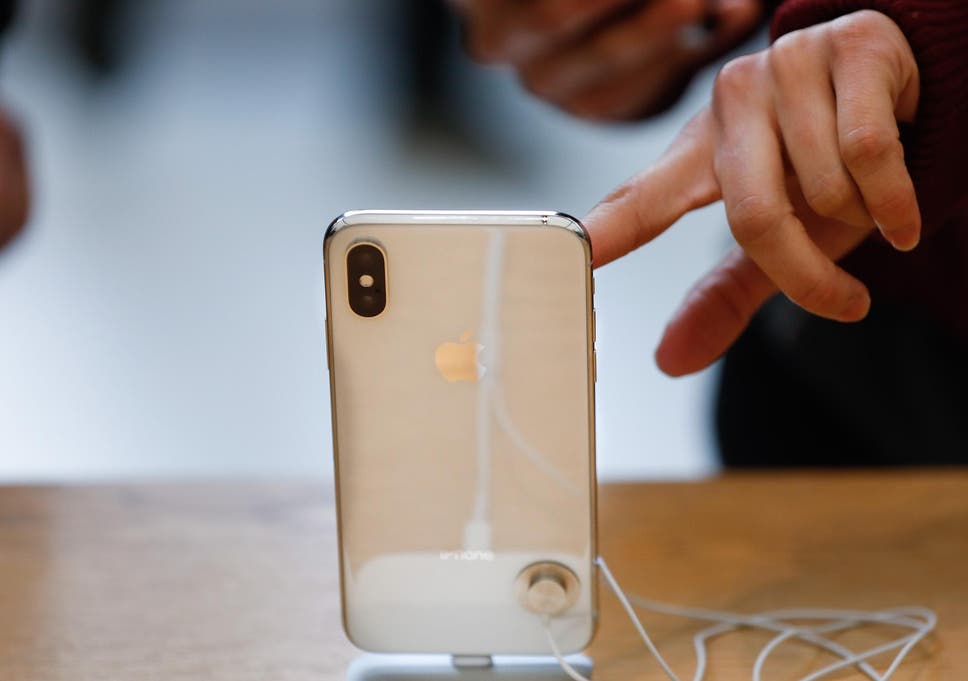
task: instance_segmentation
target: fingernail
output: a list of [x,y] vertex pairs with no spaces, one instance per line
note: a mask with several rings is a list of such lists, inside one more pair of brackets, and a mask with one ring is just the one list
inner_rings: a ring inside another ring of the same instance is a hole
[[918,245],[920,238],[920,230],[915,227],[911,227],[887,233],[879,223],[875,222],[876,226],[892,245],[895,249],[905,252],[912,250]]
[[896,234],[892,235],[891,242],[894,247],[898,250],[906,252],[914,249],[919,244],[920,236],[919,230],[915,229],[908,229]]

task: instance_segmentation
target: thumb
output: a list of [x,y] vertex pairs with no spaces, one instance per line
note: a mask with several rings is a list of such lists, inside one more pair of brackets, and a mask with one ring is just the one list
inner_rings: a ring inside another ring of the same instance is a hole
[[701,370],[718,359],[732,344],[747,326],[753,315],[766,300],[779,289],[741,249],[736,247],[710,272],[693,287],[666,328],[655,354],[656,363],[663,372],[671,376],[681,376]]
[[[735,247],[717,266],[694,286],[666,328],[655,354],[656,362],[661,370],[671,376],[680,376],[701,370],[718,359],[740,335],[761,305],[779,289],[739,247]],[[851,225],[817,215],[811,211],[799,189],[791,180],[788,190],[797,214],[803,217],[811,237],[825,254],[836,261],[852,250],[868,236],[872,228]]]

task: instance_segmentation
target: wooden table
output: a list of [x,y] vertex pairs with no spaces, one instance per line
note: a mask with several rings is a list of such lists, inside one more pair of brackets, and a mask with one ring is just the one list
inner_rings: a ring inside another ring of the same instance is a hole
[[[283,681],[339,679],[355,652],[344,639],[339,623],[333,501],[328,489],[304,484],[0,487],[0,678],[4,681]],[[746,611],[792,606],[881,607],[919,603],[938,610],[941,630],[918,649],[895,681],[968,679],[968,471],[824,474],[743,474],[700,483],[605,485],[600,496],[601,550],[627,589],[667,601]],[[602,623],[591,651],[598,679],[662,679],[608,592],[602,590]],[[748,679],[751,660],[767,636],[752,632],[722,637],[712,645],[712,679]],[[647,616],[654,638],[684,679],[692,678],[691,635],[700,625],[667,617]],[[796,679],[818,662],[819,654],[791,642],[766,670],[770,679]],[[863,678],[850,672],[839,679]]]

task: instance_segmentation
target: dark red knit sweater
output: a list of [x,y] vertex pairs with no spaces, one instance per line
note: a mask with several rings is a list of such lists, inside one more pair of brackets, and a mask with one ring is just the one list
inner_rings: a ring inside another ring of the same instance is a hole
[[914,182],[923,220],[922,243],[912,253],[898,253],[880,238],[871,238],[843,260],[842,265],[870,286],[874,301],[890,302],[937,321],[957,333],[968,351],[968,174],[962,166],[968,162],[968,0],[786,0],[780,3],[771,23],[773,37],[863,9],[876,9],[894,20],[906,36],[919,67],[921,89],[916,121],[901,128],[906,162]]

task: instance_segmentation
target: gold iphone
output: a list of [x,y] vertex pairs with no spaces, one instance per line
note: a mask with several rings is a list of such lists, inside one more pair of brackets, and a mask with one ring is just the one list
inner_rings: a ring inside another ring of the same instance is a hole
[[542,654],[551,652],[539,613],[554,596],[552,633],[563,652],[580,652],[592,638],[596,620],[594,414],[594,322],[590,242],[576,219],[554,212],[357,211],[344,214],[331,223],[324,240],[328,351],[336,474],[343,622],[347,635],[359,647],[369,651],[464,654]]

